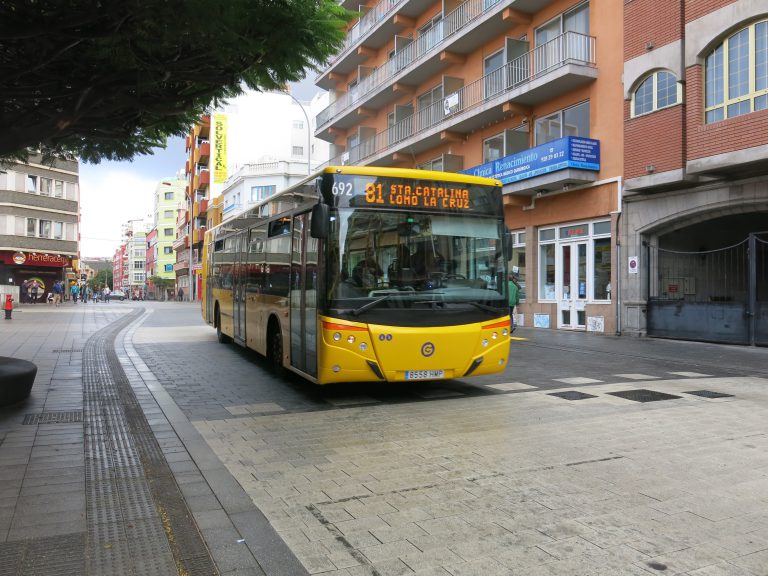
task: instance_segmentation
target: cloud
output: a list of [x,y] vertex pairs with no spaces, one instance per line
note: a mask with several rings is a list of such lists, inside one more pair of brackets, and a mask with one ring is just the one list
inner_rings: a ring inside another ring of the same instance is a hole
[[133,219],[152,217],[154,209],[154,192],[160,179],[144,175],[129,164],[124,166],[116,165],[112,167],[80,164],[80,175],[81,242],[80,251],[82,257],[113,256],[121,241],[121,229],[123,224]]

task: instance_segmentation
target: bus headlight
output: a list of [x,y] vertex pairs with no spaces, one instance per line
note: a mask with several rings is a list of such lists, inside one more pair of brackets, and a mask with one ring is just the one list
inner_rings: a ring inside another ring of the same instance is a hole
[[359,345],[359,349],[362,351],[368,350],[367,349],[367,343],[363,342],[362,341]]
[[338,341],[341,339],[341,335],[339,332],[335,332],[333,335],[333,339],[334,341]]
[[498,336],[496,332],[493,332],[491,336],[492,339],[495,340],[499,337]]
[[355,342],[355,338],[353,335],[349,335],[347,338],[347,342],[350,344],[354,343]]
[[488,341],[487,339],[483,339],[481,342],[481,343],[483,347],[487,347],[488,345]]
[[502,334],[503,336],[507,336],[508,335],[508,331],[506,328],[502,330]]

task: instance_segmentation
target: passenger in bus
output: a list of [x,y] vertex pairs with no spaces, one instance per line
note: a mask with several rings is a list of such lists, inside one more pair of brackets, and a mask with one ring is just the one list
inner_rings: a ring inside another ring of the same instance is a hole
[[359,287],[369,288],[373,288],[377,287],[378,281],[383,275],[383,271],[374,258],[372,253],[368,252],[365,257],[356,264],[352,271],[352,279],[354,284]]

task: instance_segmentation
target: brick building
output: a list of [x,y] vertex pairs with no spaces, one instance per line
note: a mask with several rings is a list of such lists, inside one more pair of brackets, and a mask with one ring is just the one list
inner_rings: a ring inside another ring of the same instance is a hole
[[768,4],[760,0],[696,0],[674,1],[633,0],[624,2],[624,187],[620,245],[622,259],[620,318],[623,332],[739,343],[768,344],[768,246],[768,216]]

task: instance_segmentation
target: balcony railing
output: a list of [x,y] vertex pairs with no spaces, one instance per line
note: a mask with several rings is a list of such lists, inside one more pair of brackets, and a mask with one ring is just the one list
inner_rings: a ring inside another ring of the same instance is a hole
[[357,24],[350,29],[345,39],[343,47],[331,62],[331,66],[346,54],[355,43],[378,23],[382,21],[387,15],[396,11],[400,4],[405,4],[407,0],[383,0],[374,7],[363,15],[359,20]]
[[567,64],[573,63],[591,66],[595,65],[595,38],[574,32],[567,32],[509,62],[503,66],[427,107],[421,109],[382,132],[328,161],[324,166],[339,164],[355,164],[367,158],[381,153],[412,136],[434,130],[444,124],[446,128],[454,124],[456,116],[482,106],[506,93]]
[[[497,7],[501,0],[468,0],[434,24],[430,30],[420,36],[402,50],[396,52],[395,57],[376,69],[369,75],[359,81],[356,89],[343,95],[318,114],[317,119],[318,129],[326,124],[341,112],[353,105],[363,97],[388,81],[413,63],[419,60],[445,39],[461,31],[485,13]],[[385,1],[376,6],[389,3]]]

